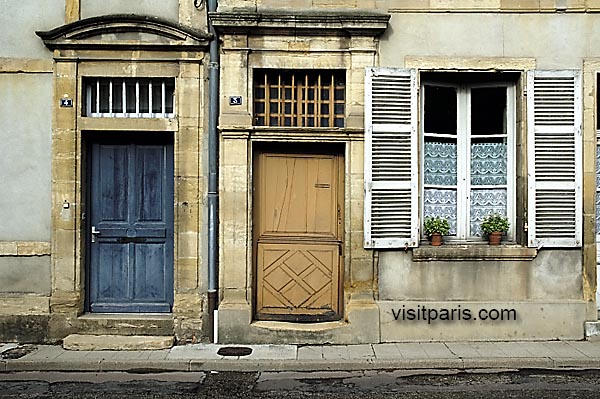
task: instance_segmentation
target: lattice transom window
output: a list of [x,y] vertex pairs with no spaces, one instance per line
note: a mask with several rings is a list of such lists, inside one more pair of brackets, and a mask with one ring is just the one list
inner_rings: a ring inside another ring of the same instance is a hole
[[344,127],[345,109],[345,71],[341,70],[255,70],[254,75],[254,123],[258,126],[317,127]]
[[94,117],[164,118],[174,117],[175,78],[85,78],[83,82],[83,116]]

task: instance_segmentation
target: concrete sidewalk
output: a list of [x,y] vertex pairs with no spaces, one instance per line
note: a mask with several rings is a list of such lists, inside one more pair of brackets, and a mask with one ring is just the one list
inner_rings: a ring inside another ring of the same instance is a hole
[[[87,371],[91,372],[114,371],[146,372],[169,371],[311,371],[337,370],[341,371],[397,369],[447,369],[460,370],[483,369],[519,369],[530,368],[553,369],[575,368],[580,369],[600,369],[600,341],[549,341],[542,342],[386,343],[382,344],[306,346],[300,345],[232,345],[198,344],[179,346],[163,350],[137,351],[70,351],[58,346],[36,346],[35,350],[20,358],[0,360],[0,372],[33,371]],[[225,346],[242,346],[252,348],[252,354],[245,356],[219,356],[216,351]],[[15,345],[0,345],[0,353],[15,349]]]

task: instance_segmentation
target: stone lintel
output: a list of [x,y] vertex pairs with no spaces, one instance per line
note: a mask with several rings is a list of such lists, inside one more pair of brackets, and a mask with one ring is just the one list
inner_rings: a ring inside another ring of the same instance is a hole
[[251,139],[257,141],[271,141],[275,140],[290,141],[329,141],[338,142],[343,141],[364,140],[364,129],[358,128],[315,128],[311,127],[307,128],[296,127],[292,128],[273,128],[263,127],[231,126],[223,126],[219,128],[221,135],[224,139]]
[[78,117],[78,129],[83,130],[120,131],[118,130],[144,132],[156,132],[161,133],[167,131],[179,131],[179,120],[176,118],[105,118],[83,117]]
[[535,69],[537,64],[535,58],[521,58],[499,57],[450,57],[423,56],[407,56],[405,59],[405,68],[416,68],[422,70],[458,70],[462,71],[467,70],[475,70],[479,71],[483,70],[496,71],[523,71]]

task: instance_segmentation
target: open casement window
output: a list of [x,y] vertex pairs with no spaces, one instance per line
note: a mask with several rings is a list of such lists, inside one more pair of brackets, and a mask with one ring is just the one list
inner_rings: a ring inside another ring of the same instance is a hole
[[528,246],[533,247],[579,247],[582,243],[582,199],[581,86],[581,80],[579,71],[563,70],[561,71],[529,71],[527,87],[528,139]]
[[364,230],[366,248],[401,248],[418,246],[419,236],[417,174],[418,161],[417,148],[417,94],[416,71],[386,68],[368,68],[366,72],[365,103],[365,207]]
[[[480,224],[487,215],[501,214],[509,219],[510,227],[506,237],[510,242],[513,238],[515,216],[514,207],[515,164],[514,159],[515,115],[515,94],[514,83],[497,81],[471,83],[471,75],[460,75],[450,74],[447,81],[423,81],[421,95],[422,102],[421,153],[422,220],[428,217],[443,217],[449,221],[450,227],[448,238],[463,241],[481,241],[484,234]],[[437,77],[445,78],[441,72]]]

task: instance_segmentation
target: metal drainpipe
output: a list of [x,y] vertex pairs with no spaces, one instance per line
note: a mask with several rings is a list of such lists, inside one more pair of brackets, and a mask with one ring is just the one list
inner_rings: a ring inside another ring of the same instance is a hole
[[[218,202],[218,175],[217,171],[218,161],[218,133],[217,129],[219,106],[219,46],[217,34],[209,18],[207,18],[209,33],[213,34],[209,46],[209,101],[208,140],[208,162],[209,168],[208,187],[208,290],[209,334],[211,342],[215,342],[214,326],[215,316],[215,311],[218,307]],[[215,12],[217,8],[217,0],[208,0],[208,12]]]

